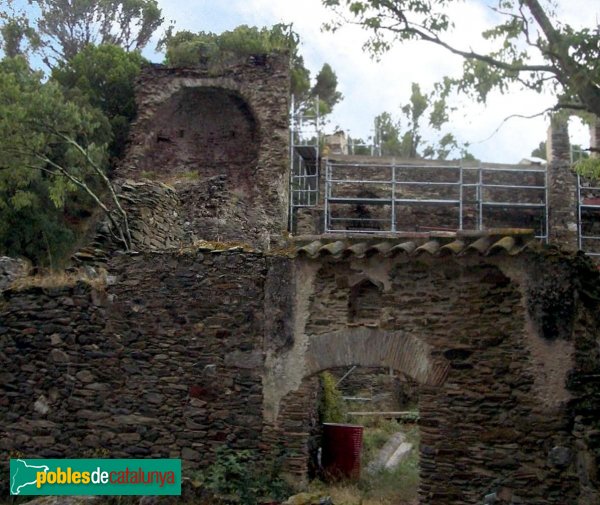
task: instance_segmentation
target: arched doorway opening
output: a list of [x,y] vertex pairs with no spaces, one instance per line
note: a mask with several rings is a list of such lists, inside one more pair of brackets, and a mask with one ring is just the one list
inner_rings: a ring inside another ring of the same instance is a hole
[[[448,365],[445,358],[435,355],[429,345],[419,338],[401,331],[386,331],[361,325],[334,332],[311,336],[308,340],[301,371],[288,368],[288,377],[293,377],[296,372],[303,374],[300,383],[277,382],[278,395],[275,424],[279,442],[287,454],[283,470],[306,482],[311,477],[318,473],[317,455],[320,444],[319,396],[322,390],[319,379],[320,374],[325,371],[332,371],[339,374],[354,366],[369,369],[375,374],[383,370],[407,377],[417,390],[435,390],[445,381],[448,371]],[[387,426],[376,434],[380,437],[379,450],[387,440],[381,440],[381,435],[391,435],[400,429],[395,430],[391,423],[399,425],[395,419],[388,419]],[[358,291],[369,300],[370,286],[358,286]],[[370,304],[362,305],[360,301],[357,306],[359,315],[364,308],[369,309]],[[420,461],[420,454],[415,446],[416,461]]]

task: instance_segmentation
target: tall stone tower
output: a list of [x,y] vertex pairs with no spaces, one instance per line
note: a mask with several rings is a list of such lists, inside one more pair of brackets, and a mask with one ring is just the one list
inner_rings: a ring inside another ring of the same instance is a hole
[[[289,136],[288,132],[289,64],[285,55],[261,55],[243,59],[230,65],[219,67],[172,68],[153,66],[144,70],[138,80],[136,97],[139,114],[133,125],[126,155],[117,172],[118,178],[138,181],[147,180],[165,183],[165,192],[175,191],[177,204],[169,220],[169,227],[181,227],[182,236],[198,240],[245,243],[262,249],[278,242],[287,226]],[[153,215],[154,208],[145,208],[137,218]],[[144,226],[151,227],[153,223],[148,221]]]

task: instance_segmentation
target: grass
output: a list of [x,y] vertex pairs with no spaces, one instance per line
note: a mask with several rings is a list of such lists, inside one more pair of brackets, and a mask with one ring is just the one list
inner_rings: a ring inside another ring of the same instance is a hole
[[10,288],[17,291],[22,291],[33,287],[44,288],[52,288],[71,287],[81,281],[85,282],[97,290],[105,287],[105,279],[101,275],[92,279],[82,273],[52,272],[47,273],[28,276],[17,279],[11,283]]
[[[310,486],[312,491],[331,496],[333,502],[337,505],[414,505],[418,503],[419,469],[419,431],[418,426],[411,424],[404,424],[376,417],[368,418],[363,417],[360,421],[365,427],[363,434],[363,446],[361,456],[361,479],[357,482],[352,482],[328,484],[318,481],[313,481]],[[382,470],[372,475],[366,472],[367,465],[392,435],[401,430],[406,436],[407,441],[414,445],[409,457],[393,470]]]

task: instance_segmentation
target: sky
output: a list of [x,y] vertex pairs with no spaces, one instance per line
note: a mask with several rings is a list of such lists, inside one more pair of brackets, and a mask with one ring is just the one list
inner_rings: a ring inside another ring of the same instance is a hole
[[[241,24],[268,26],[278,22],[291,23],[302,39],[301,52],[314,77],[324,62],[329,63],[337,74],[344,100],[336,106],[325,129],[331,131],[340,126],[354,137],[365,138],[372,134],[373,118],[385,110],[399,117],[401,105],[408,102],[412,82],[419,83],[423,91],[430,90],[444,75],[459,76],[463,60],[439,48],[420,42],[398,45],[378,61],[374,60],[361,48],[368,35],[357,26],[346,26],[335,33],[322,31],[322,23],[332,18],[332,12],[321,5],[321,0],[158,0],[166,20],[175,22],[176,30],[208,31],[219,32],[231,29]],[[538,113],[553,105],[553,97],[515,89],[504,95],[493,93],[484,106],[462,97],[453,102],[457,110],[451,114],[451,130],[459,141],[470,143],[469,150],[479,159],[492,162],[515,163],[530,154],[546,136],[548,118],[512,119],[503,124],[503,119],[512,114],[530,115]],[[456,28],[450,39],[454,44],[466,49],[473,47],[481,48],[480,31],[494,23],[494,14],[485,1],[469,0],[452,7]],[[580,27],[600,22],[600,2],[596,0],[559,0],[558,11],[561,21]],[[577,120],[572,120],[570,128],[573,143],[589,145],[588,130]]]
[[[261,26],[270,26],[278,22],[291,23],[301,39],[301,53],[314,77],[325,61],[332,66],[338,77],[338,88],[345,98],[336,107],[324,129],[326,133],[341,128],[354,137],[366,138],[373,134],[373,118],[385,110],[400,117],[400,107],[408,102],[412,82],[419,83],[423,91],[432,91],[434,84],[446,76],[459,76],[463,59],[434,46],[421,42],[397,44],[377,62],[361,47],[367,39],[367,33],[357,26],[346,26],[334,33],[324,31],[321,24],[333,18],[332,12],[321,5],[320,0],[157,0],[165,17],[165,29],[169,23],[175,23],[175,30],[208,31],[219,33],[242,24]],[[522,119],[516,118],[502,123],[511,114],[529,115],[538,114],[555,103],[552,96],[512,89],[507,94],[491,93],[485,105],[475,103],[465,97],[458,97],[451,103],[456,109],[451,115],[449,129],[461,143],[469,142],[469,151],[482,161],[514,163],[529,155],[546,136],[549,118]],[[475,48],[480,52],[485,43],[479,35],[484,28],[492,26],[497,19],[487,4],[495,4],[494,0],[466,0],[452,5],[452,17],[457,25],[449,40],[456,46],[466,49]],[[578,28],[585,26],[594,27],[600,22],[600,0],[557,0],[557,11],[560,20]],[[587,146],[590,140],[587,128],[574,118],[570,126],[572,142]],[[160,62],[163,57],[153,51],[162,29],[144,52],[149,59]]]

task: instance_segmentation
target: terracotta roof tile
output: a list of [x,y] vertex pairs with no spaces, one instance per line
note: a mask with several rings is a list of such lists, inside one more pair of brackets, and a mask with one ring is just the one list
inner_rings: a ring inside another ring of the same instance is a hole
[[411,233],[374,237],[362,235],[331,235],[295,237],[295,256],[314,259],[327,256],[336,258],[351,257],[361,258],[376,255],[387,257],[402,256],[418,256],[423,255],[435,257],[475,255],[488,256],[505,254],[513,256],[527,250],[539,247],[540,241],[535,238],[532,230],[510,229],[498,229],[478,232],[473,231],[449,233]]

